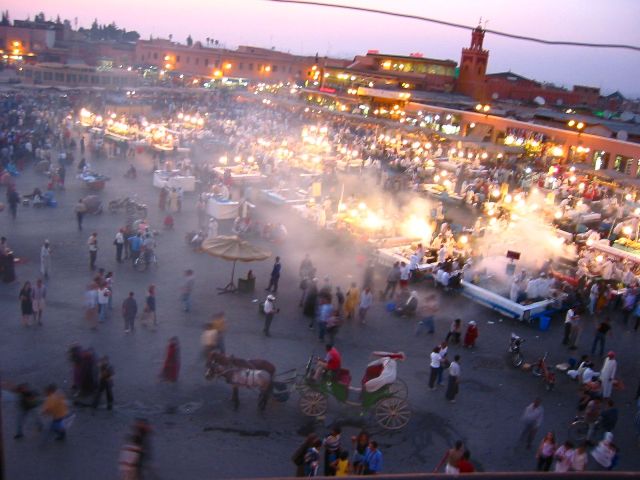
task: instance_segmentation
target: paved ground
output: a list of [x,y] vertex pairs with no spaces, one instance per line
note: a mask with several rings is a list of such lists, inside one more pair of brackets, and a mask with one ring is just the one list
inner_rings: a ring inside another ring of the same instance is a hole
[[[85,478],[89,470],[94,480],[116,478],[118,450],[134,416],[145,416],[154,424],[153,456],[158,478],[211,478],[291,475],[291,453],[309,431],[326,432],[324,424],[311,422],[300,413],[294,393],[287,403],[271,402],[263,415],[256,411],[256,393],[241,391],[242,406],[238,412],[231,410],[229,386],[204,380],[199,341],[202,325],[213,311],[225,310],[228,320],[227,351],[238,356],[269,358],[280,371],[303,366],[309,354],[323,350],[314,333],[309,330],[297,306],[298,289],[297,268],[304,252],[309,252],[319,268],[319,278],[329,274],[333,283],[347,287],[352,278],[358,281],[363,277],[354,250],[340,243],[332,243],[285,211],[263,209],[262,214],[283,217],[292,234],[285,244],[268,247],[283,258],[284,269],[278,299],[282,311],[273,324],[272,339],[261,336],[262,321],[252,295],[215,295],[215,287],[227,283],[231,264],[192,253],[184,244],[184,232],[196,227],[194,198],[186,196],[184,213],[177,218],[175,231],[160,234],[158,252],[160,266],[157,272],[136,273],[128,264],[116,265],[112,238],[124,217],[107,214],[85,219],[85,232],[77,232],[72,205],[86,193],[82,184],[69,175],[68,190],[59,195],[59,208],[38,210],[21,208],[15,224],[5,212],[0,217],[0,233],[7,236],[17,255],[29,261],[17,269],[20,281],[37,278],[39,246],[45,237],[52,241],[54,270],[49,285],[49,300],[42,328],[23,329],[19,324],[18,285],[0,285],[0,308],[3,330],[0,340],[0,363],[3,380],[26,381],[41,387],[53,380],[68,390],[71,369],[64,354],[70,342],[77,341],[111,357],[116,370],[114,412],[80,410],[66,442],[39,447],[35,431],[28,427],[24,440],[13,441],[14,406],[6,393],[3,404],[5,448],[8,478]],[[534,465],[533,453],[516,446],[522,409],[536,396],[542,396],[546,412],[543,430],[555,430],[563,440],[577,400],[575,383],[560,377],[556,390],[548,394],[536,377],[510,368],[504,356],[511,330],[525,337],[524,354],[532,360],[548,349],[553,364],[566,360],[569,354],[560,347],[560,322],[556,321],[547,333],[499,317],[461,298],[444,298],[435,337],[414,337],[414,321],[391,317],[379,302],[373,307],[367,326],[345,325],[337,340],[345,365],[359,379],[373,349],[403,350],[409,358],[399,367],[399,375],[407,382],[414,417],[402,433],[382,433],[355,409],[332,402],[326,423],[341,421],[347,437],[364,425],[374,432],[384,454],[386,472],[432,471],[446,447],[459,438],[465,439],[477,465],[486,471],[531,469]],[[115,272],[115,307],[130,289],[141,299],[149,282],[157,285],[160,328],[155,332],[140,329],[133,335],[125,335],[118,313],[96,332],[90,332],[82,317],[83,288],[89,278],[86,238],[93,229],[99,233],[98,265]],[[458,404],[446,403],[443,389],[428,391],[428,354],[436,341],[443,339],[450,321],[458,316],[466,320],[477,319],[480,330],[479,346],[473,351],[462,351],[462,381]],[[640,466],[632,423],[638,361],[635,336],[615,327],[610,346],[619,352],[619,369],[629,388],[615,395],[621,410],[616,436],[621,448],[620,469],[637,470]],[[161,215],[157,208],[157,191],[151,186],[150,161],[138,158],[139,177],[135,182],[122,179],[127,163],[114,160],[96,161],[96,167],[114,178],[100,196],[106,201],[134,191],[149,205],[152,224],[160,226]],[[179,335],[182,347],[182,370],[177,388],[169,388],[157,381],[168,337]],[[181,313],[178,298],[182,270],[194,267],[197,277],[192,315]],[[252,267],[258,276],[257,296],[262,299],[271,261],[239,267],[240,275]],[[29,171],[18,182],[22,193],[44,184],[44,179]],[[581,342],[586,346],[592,339],[588,331]],[[176,413],[165,413],[171,404],[179,407]]]

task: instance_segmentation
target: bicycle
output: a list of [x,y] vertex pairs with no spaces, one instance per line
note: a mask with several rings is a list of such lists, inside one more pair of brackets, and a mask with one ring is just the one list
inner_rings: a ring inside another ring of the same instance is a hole
[[538,362],[533,366],[532,370],[532,374],[537,377],[542,377],[546,390],[550,392],[554,388],[556,379],[555,374],[550,367],[546,365],[547,352],[545,352],[544,356],[538,360]]
[[156,256],[155,252],[152,252],[148,255],[143,253],[135,260],[133,265],[135,270],[141,272],[148,270],[149,266],[152,265],[157,268],[158,266],[157,256]]
[[604,434],[601,419],[599,418],[594,422],[588,422],[584,416],[577,416],[570,424],[568,430],[568,437],[574,444],[578,445],[584,442],[589,442],[594,438],[598,438],[598,434]]

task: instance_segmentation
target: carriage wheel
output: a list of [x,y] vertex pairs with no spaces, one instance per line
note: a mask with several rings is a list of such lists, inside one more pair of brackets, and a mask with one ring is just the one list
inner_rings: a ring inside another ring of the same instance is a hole
[[389,397],[383,399],[376,403],[374,416],[377,422],[382,428],[389,430],[397,430],[406,426],[410,418],[411,414],[408,404],[404,399],[393,397]]
[[404,381],[400,379],[396,379],[393,383],[389,385],[389,390],[390,394],[397,398],[406,399],[408,396],[408,386]]
[[326,413],[328,404],[326,395],[312,390],[302,391],[299,404],[302,413],[311,417],[317,417]]

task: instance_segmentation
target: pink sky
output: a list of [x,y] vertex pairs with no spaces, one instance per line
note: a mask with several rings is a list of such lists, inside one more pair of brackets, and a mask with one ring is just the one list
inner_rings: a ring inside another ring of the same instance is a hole
[[[374,48],[386,53],[406,54],[421,51],[425,56],[459,60],[460,49],[470,41],[468,32],[416,21],[333,9],[272,3],[259,0],[185,0],[169,2],[165,0],[107,0],[100,2],[81,0],[5,0],[1,8],[9,9],[12,18],[24,18],[43,10],[48,17],[78,18],[80,25],[89,26],[96,16],[100,23],[116,22],[119,26],[138,31],[144,38],[173,35],[174,40],[184,41],[189,33],[196,40],[212,37],[231,48],[241,44],[250,44],[299,53],[350,57]],[[430,0],[342,0],[338,3],[386,9],[473,25],[482,17],[489,20],[488,28],[520,34],[552,39],[640,45],[640,29],[636,26],[640,15],[640,0],[539,0],[535,1],[479,0],[434,1]],[[619,88],[625,95],[640,96],[640,52],[622,50],[552,47],[511,40],[488,35],[484,44],[490,51],[489,72],[511,70],[525,76],[568,86],[578,83],[601,87],[606,94]]]

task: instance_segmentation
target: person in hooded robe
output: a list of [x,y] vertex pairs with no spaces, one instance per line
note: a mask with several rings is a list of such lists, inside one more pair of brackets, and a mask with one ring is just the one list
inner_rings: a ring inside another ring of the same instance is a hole
[[315,318],[316,313],[316,309],[318,297],[318,293],[317,278],[313,278],[307,288],[306,296],[304,300],[303,310],[303,314],[311,319],[310,321],[310,325],[313,326],[313,322]]
[[616,355],[613,351],[609,351],[607,355],[599,377],[602,385],[602,398],[610,398],[612,393],[613,385],[615,378],[617,367]]
[[177,337],[172,337],[169,341],[163,367],[160,376],[163,381],[174,383],[177,382],[180,368],[180,355],[179,342]]

